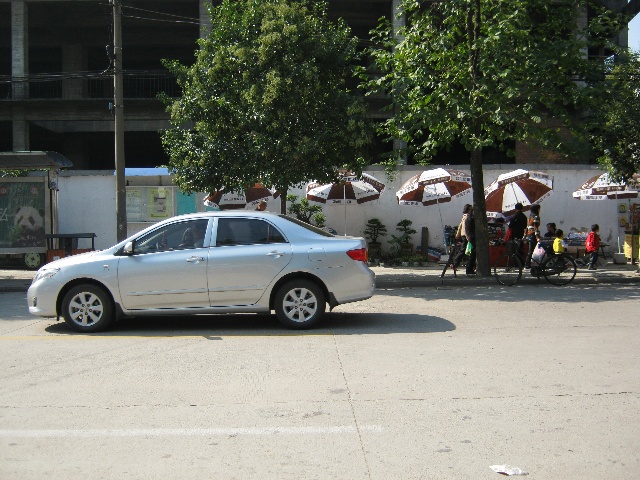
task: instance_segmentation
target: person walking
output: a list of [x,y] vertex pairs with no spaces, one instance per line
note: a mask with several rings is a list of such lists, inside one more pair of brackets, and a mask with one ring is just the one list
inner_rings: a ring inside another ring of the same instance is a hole
[[455,238],[457,242],[462,242],[461,248],[454,261],[454,264],[456,268],[461,262],[466,252],[468,251],[469,258],[467,262],[466,271],[467,275],[475,275],[475,222],[473,216],[473,206],[467,203],[463,208],[463,215],[456,232]]
[[601,243],[599,233],[599,225],[594,223],[591,227],[591,230],[587,237],[585,241],[585,247],[586,253],[590,254],[589,264],[587,268],[589,270],[597,270],[596,264],[598,257],[598,253]]

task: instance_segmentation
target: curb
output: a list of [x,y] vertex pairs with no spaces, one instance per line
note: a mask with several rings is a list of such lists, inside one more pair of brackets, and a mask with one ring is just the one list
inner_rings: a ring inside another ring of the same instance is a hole
[[[376,278],[376,289],[411,288],[436,287],[460,287],[497,286],[507,288],[512,288],[501,285],[492,277],[469,278],[465,277],[452,278],[422,279],[388,279]],[[640,284],[640,274],[634,277],[622,276],[617,275],[615,276],[607,276],[587,278],[583,277],[576,277],[569,285],[593,285],[626,284]],[[541,278],[531,277],[526,279],[524,275],[521,279],[514,287],[520,285],[539,285],[554,286]]]

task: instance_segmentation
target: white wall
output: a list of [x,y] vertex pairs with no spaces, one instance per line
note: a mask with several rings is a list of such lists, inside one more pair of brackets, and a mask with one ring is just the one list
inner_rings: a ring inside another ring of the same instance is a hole
[[[418,233],[412,238],[414,245],[420,245],[420,234],[422,226],[429,228],[429,246],[443,247],[443,225],[458,225],[464,203],[472,203],[472,193],[444,204],[426,206],[399,206],[394,193],[412,176],[424,170],[438,167],[402,166],[394,179],[387,178],[382,167],[373,166],[365,171],[387,185],[379,200],[362,204],[342,205],[323,205],[323,211],[327,216],[327,225],[344,234],[353,235],[363,236],[366,221],[377,216],[387,227],[389,235],[381,239],[385,245],[395,231],[395,224],[406,218],[413,222],[413,227]],[[487,165],[484,169],[484,182],[486,187],[500,174],[519,168],[544,172],[554,177],[554,187],[552,195],[541,203],[541,223],[555,222],[566,234],[574,232],[587,232],[593,223],[599,223],[601,237],[617,251],[618,233],[617,201],[580,201],[573,198],[571,194],[590,178],[602,172],[594,166],[580,165]],[[98,172],[68,171],[61,173],[59,180],[59,233],[93,232],[97,233],[96,248],[106,248],[116,243],[115,192],[115,177],[112,171]],[[280,212],[280,198],[268,202],[267,210]],[[289,192],[303,197],[307,192],[303,187]],[[171,185],[170,178],[162,178],[158,181],[164,185]],[[469,172],[463,166],[442,166]],[[620,232],[620,236],[624,242],[624,232]]]
[[[582,165],[519,165],[486,165],[484,169],[484,182],[486,187],[499,175],[519,168],[544,172],[554,177],[554,187],[552,195],[541,203],[541,215],[542,225],[552,221],[567,234],[575,232],[588,232],[592,223],[599,223],[602,240],[615,246],[617,252],[618,224],[617,201],[582,201],[574,199],[572,195],[586,180],[602,172],[594,166]],[[413,228],[418,232],[413,239],[414,246],[420,245],[420,237],[421,227],[427,227],[429,231],[429,246],[443,247],[443,225],[458,225],[464,204],[472,203],[472,194],[439,205],[423,206],[399,206],[395,194],[405,182],[414,175],[426,170],[439,167],[402,166],[395,179],[387,178],[382,167],[369,167],[366,171],[387,185],[379,200],[360,204],[346,205],[346,231],[348,235],[363,235],[364,225],[369,218],[378,217],[387,227],[388,232],[396,234],[395,225],[401,220],[407,218],[413,222]],[[323,211],[327,216],[327,225],[344,235],[345,229],[345,209],[343,205],[323,205]],[[268,210],[279,211],[279,204],[276,200],[269,202]],[[470,172],[463,166],[441,166],[447,168]],[[304,187],[290,192],[299,195],[305,195]],[[382,238],[383,244],[390,239],[389,235]],[[621,238],[624,239],[624,232],[620,232]]]
[[[58,198],[58,233],[96,233],[95,248],[100,249],[107,248],[117,243],[115,196],[116,192],[114,171],[64,171],[59,174],[58,183],[59,187]],[[91,248],[90,239],[79,239],[78,248]]]

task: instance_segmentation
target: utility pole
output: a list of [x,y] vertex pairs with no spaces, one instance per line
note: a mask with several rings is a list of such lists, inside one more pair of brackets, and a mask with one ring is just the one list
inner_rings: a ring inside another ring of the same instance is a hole
[[124,140],[124,118],[122,64],[122,30],[121,19],[122,15],[121,0],[111,0],[113,5],[113,11],[114,47],[113,51],[114,63],[114,108],[115,158],[116,188],[116,206],[117,240],[119,242],[127,237],[126,193],[125,182],[125,163]]

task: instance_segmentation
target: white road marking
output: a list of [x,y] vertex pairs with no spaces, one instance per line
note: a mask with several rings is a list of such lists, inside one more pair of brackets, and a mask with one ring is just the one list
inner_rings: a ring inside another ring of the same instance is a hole
[[[354,426],[329,426],[325,427],[268,427],[234,428],[186,429],[72,429],[65,430],[59,429],[0,430],[0,438],[31,438],[94,437],[136,437],[209,436],[247,436],[270,435],[315,435],[330,434],[355,433],[359,430]],[[380,433],[384,430],[380,425],[366,425],[358,427],[361,432],[369,432]]]

